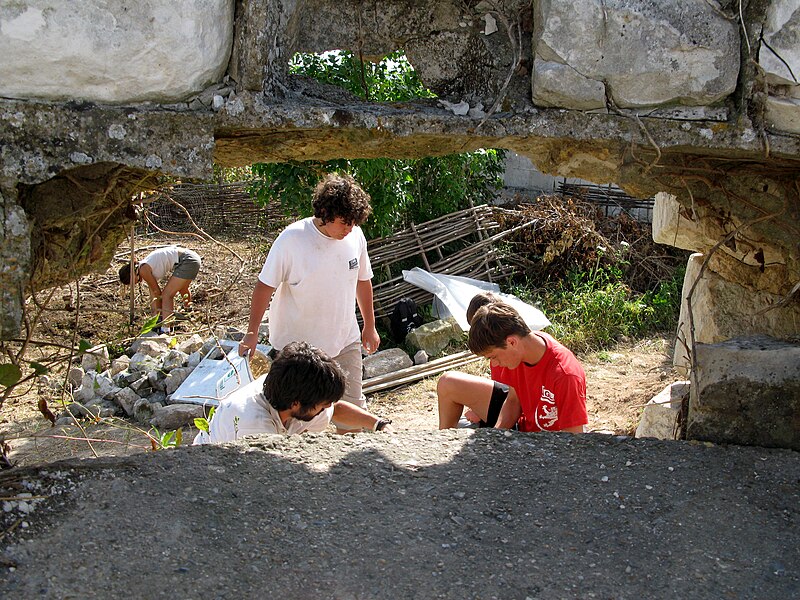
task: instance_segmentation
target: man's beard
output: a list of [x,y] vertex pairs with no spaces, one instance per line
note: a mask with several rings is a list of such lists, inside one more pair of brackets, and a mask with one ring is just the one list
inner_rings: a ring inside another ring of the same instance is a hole
[[310,410],[306,409],[307,410],[298,411],[298,413],[292,415],[293,418],[306,422],[313,420],[320,412],[314,413]]

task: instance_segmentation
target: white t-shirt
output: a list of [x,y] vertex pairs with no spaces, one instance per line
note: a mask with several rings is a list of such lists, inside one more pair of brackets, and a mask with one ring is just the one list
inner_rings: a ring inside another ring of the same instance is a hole
[[221,401],[210,421],[208,433],[201,431],[195,438],[193,445],[218,444],[236,440],[248,435],[265,434],[298,434],[306,431],[321,432],[327,429],[333,414],[333,404],[309,421],[304,421],[292,418],[284,425],[277,410],[270,405],[263,394],[265,375],[238,389],[227,398]]
[[342,241],[330,238],[318,230],[311,217],[296,222],[284,229],[272,245],[259,277],[260,282],[277,289],[269,309],[270,343],[278,350],[293,341],[304,341],[321,349],[331,356],[336,356],[349,344],[359,341],[361,336],[356,317],[356,288],[358,281],[369,280],[373,275],[367,251],[367,242],[361,230],[357,225]]
[[140,261],[140,264],[148,264],[152,271],[153,275],[157,281],[162,279],[168,274],[172,273],[176,264],[179,260],[180,255],[178,246],[174,245],[156,249],[147,255],[144,259]]

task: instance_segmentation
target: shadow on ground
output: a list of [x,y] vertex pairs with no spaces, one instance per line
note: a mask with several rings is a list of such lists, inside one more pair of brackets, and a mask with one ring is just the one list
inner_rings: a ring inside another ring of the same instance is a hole
[[5,598],[95,598],[122,595],[135,598],[627,598],[787,598],[800,596],[800,454],[791,451],[644,440],[599,435],[539,434],[464,430],[347,436],[319,435],[253,438],[225,447],[191,447],[114,459],[78,460],[6,472],[0,476],[0,494],[5,498],[0,595]]

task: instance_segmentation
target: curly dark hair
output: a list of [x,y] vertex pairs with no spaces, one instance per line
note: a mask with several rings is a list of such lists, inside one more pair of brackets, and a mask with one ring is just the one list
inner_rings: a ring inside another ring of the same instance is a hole
[[371,215],[370,197],[351,176],[345,174],[329,173],[318,183],[315,189],[312,202],[315,217],[321,219],[323,224],[333,222],[337,217],[342,219],[347,225],[360,225]]
[[273,362],[264,382],[263,393],[272,406],[277,410],[288,410],[294,402],[299,402],[301,411],[309,410],[324,402],[337,402],[343,396],[345,388],[345,377],[339,365],[323,351],[304,342],[291,342],[284,347]]

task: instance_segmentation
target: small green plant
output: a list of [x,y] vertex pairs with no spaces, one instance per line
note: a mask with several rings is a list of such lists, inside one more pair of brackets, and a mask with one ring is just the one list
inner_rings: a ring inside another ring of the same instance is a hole
[[209,412],[207,417],[194,418],[194,425],[197,429],[206,433],[209,433],[209,428],[210,422],[215,412],[216,407],[212,407]]
[[160,432],[157,428],[153,427],[150,434],[151,443],[153,450],[159,450],[171,448],[174,448],[181,445],[182,441],[182,429],[179,429],[171,431]]

